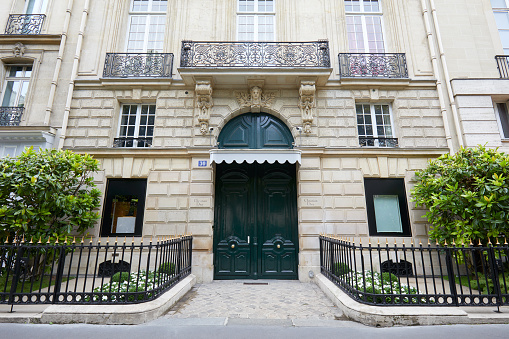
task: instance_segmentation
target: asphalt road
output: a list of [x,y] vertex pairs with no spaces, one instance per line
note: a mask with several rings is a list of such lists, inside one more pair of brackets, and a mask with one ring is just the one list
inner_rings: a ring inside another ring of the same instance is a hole
[[0,324],[0,339],[28,338],[32,339],[41,338],[57,339],[56,338],[96,339],[100,338],[117,339],[139,338],[144,339],[171,338],[205,338],[209,339],[218,338],[233,338],[237,339],[250,338],[276,338],[280,339],[291,338],[376,338],[433,339],[449,338],[474,339],[488,338],[493,339],[500,338],[509,339],[509,325],[465,325],[398,327],[388,328],[380,328],[366,327],[355,323],[339,321],[293,323],[289,321],[282,321],[276,322],[251,320],[237,321],[231,321],[225,325],[224,319],[202,321],[194,319],[177,322],[165,319],[160,319],[147,324],[134,326],[116,325],[88,325],[80,324],[58,325],[8,324]]

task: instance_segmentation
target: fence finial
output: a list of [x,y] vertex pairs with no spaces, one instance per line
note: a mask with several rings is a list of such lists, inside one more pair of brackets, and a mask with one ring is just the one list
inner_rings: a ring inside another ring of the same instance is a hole
[[107,238],[106,244],[108,245],[110,240],[109,235]]
[[119,243],[118,242],[118,236],[116,236],[115,240],[115,244]]
[[73,244],[77,243],[76,242],[76,237],[73,237]]
[[33,244],[33,238],[32,236],[29,243],[32,244]]
[[456,247],[454,246],[456,246],[454,239],[452,241],[452,246]]
[[371,238],[368,238],[368,245],[371,246]]
[[47,243],[48,244],[50,244],[50,238],[49,236]]
[[93,242],[93,236],[90,236],[90,244],[94,243]]
[[58,239],[58,235],[56,238],[55,244],[58,244],[59,243]]
[[488,245],[492,245],[492,243],[490,237],[488,237]]
[[481,240],[479,239],[478,245],[481,246],[482,246]]
[[448,241],[444,240],[444,245],[447,246],[448,246],[447,242]]
[[134,244],[135,240],[134,235],[132,239],[132,244]]
[[153,236],[151,236],[150,241],[151,244],[153,241]]
[[359,241],[359,245],[362,245],[362,238],[360,238]]
[[24,243],[25,241],[25,236],[23,235],[21,243]]
[[123,244],[127,243],[126,242],[126,236],[124,236]]
[[378,237],[377,239],[377,245],[379,246],[380,245],[380,241]]
[[42,242],[42,236],[40,236],[40,238],[38,242],[40,245]]
[[508,245],[506,238],[504,238],[504,245]]
[[386,245],[388,245],[388,238],[386,238]]
[[472,239],[469,239],[469,245],[472,246],[473,246],[473,244]]
[[500,243],[498,237],[495,239],[497,240],[496,245],[500,245]]

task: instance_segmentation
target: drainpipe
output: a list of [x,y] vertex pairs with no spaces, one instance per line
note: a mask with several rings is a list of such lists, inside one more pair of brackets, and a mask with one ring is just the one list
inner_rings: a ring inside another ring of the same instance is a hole
[[425,25],[427,34],[429,50],[431,55],[433,71],[437,80],[436,82],[440,105],[444,126],[446,137],[447,144],[450,152],[452,155],[454,152],[454,146],[452,141],[452,137],[451,128],[447,114],[447,110],[443,92],[442,83],[442,78],[439,69],[438,62],[436,54],[436,49],[433,40],[433,34],[431,30],[430,18],[429,14],[425,0],[421,0]]
[[66,44],[73,3],[75,0],[69,0],[64,21],[64,25],[63,27],[61,41],[58,54],[54,73],[51,85],[50,90],[45,116],[44,123],[45,126],[48,126],[50,122],[50,119],[53,108],[56,91],[58,83],[58,79],[60,72],[61,66]]
[[442,66],[444,73],[448,95],[452,110],[454,122],[457,134],[458,140],[460,146],[464,146],[463,131],[461,127],[457,106],[455,102],[454,94],[452,89],[450,75],[448,69],[444,50],[441,36],[440,29],[438,22],[434,0],[430,0],[431,9],[435,31],[437,35],[437,39]]
[[80,27],[77,43],[75,56],[74,57],[72,72],[68,90],[67,97],[61,131],[58,149],[62,149],[64,144],[67,128],[71,105],[74,88],[74,83],[78,73],[79,61],[80,61],[84,32],[88,15],[89,8],[90,4],[90,0],[85,0]]

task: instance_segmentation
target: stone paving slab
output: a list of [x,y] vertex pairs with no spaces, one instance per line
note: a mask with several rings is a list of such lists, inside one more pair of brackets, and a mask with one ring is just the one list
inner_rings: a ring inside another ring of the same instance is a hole
[[214,281],[210,283],[197,285],[170,310],[164,317],[169,318],[220,318],[225,317],[231,319],[314,319],[331,320],[342,318],[342,311],[334,305],[315,284],[295,281],[260,280],[254,281]]

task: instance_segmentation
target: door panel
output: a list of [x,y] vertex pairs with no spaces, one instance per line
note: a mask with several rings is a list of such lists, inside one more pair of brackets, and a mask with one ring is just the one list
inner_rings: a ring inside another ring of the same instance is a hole
[[261,278],[297,279],[298,228],[297,223],[295,165],[285,164],[256,164],[218,164],[216,168],[216,199],[214,236],[215,266],[215,279]]

